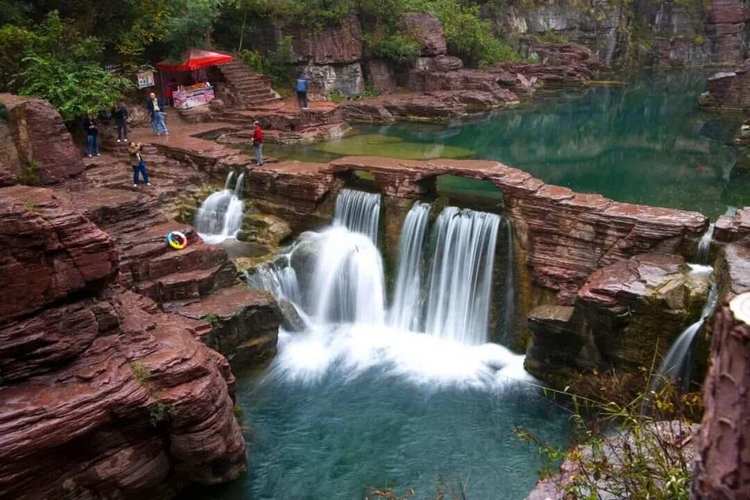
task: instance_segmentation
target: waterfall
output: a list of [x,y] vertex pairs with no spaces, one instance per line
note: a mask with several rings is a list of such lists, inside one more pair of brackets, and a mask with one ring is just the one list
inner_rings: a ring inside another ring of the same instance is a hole
[[707,264],[709,260],[710,256],[710,252],[711,244],[713,240],[713,236],[715,227],[715,223],[711,222],[707,230],[702,236],[698,244],[697,252],[696,257],[697,261],[701,264]]
[[377,244],[378,238],[378,232],[381,202],[381,195],[359,191],[344,189],[339,194],[337,198],[334,216],[334,225],[340,225],[345,227],[352,231],[367,235],[371,240]]
[[247,280],[251,287],[267,291],[273,295],[278,300],[285,300],[292,303],[297,307],[301,302],[301,294],[296,272],[294,268],[289,264],[288,258],[284,258],[271,263],[266,263],[258,266],[253,274],[247,276]]
[[[683,389],[687,389],[690,380],[691,358],[691,347],[696,336],[701,330],[706,320],[712,315],[717,305],[719,292],[717,284],[712,280],[708,297],[699,319],[684,330],[673,344],[663,360],[656,374],[652,388],[659,388],[665,380],[681,381]],[[711,268],[704,266],[693,266],[695,272],[711,272]]]
[[366,323],[372,325],[380,325],[384,323],[385,317],[384,298],[385,294],[383,265],[380,253],[371,239],[365,235],[340,226],[331,228],[321,234],[322,241],[315,268],[315,279],[311,296],[312,311],[317,320],[324,323]]
[[238,177],[234,190],[234,196],[238,198],[242,198],[243,191],[244,185],[244,180],[245,174],[243,173]]
[[465,344],[481,344],[487,342],[487,331],[490,306],[494,257],[500,219],[498,215],[447,206],[441,213],[436,223],[435,250],[430,273],[430,288],[427,307],[426,330],[431,335],[455,340]]
[[230,171],[226,179],[224,189],[226,190],[230,190],[232,181],[234,178],[234,171]]
[[194,224],[197,231],[203,240],[211,244],[218,244],[229,238],[235,237],[241,226],[244,212],[244,203],[238,194],[242,191],[243,173],[238,178],[234,190],[231,189],[231,183],[234,177],[234,172],[229,172],[225,184],[225,189],[211,194],[204,200],[196,214]]
[[422,282],[421,278],[423,259],[423,251],[431,207],[429,204],[416,202],[406,216],[400,237],[398,270],[393,302],[390,312],[389,325],[399,328],[419,332],[421,319],[421,306]]
[[502,326],[503,328],[502,339],[507,340],[511,334],[515,312],[515,284],[514,263],[513,230],[510,219],[504,219],[504,223],[506,228],[507,248],[507,260],[505,272],[504,292],[502,318]]

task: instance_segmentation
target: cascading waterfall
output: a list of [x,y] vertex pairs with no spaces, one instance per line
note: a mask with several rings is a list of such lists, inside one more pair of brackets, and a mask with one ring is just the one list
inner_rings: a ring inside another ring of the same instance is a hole
[[426,320],[426,332],[432,335],[455,340],[464,344],[476,345],[487,342],[487,331],[490,307],[494,257],[500,219],[499,215],[447,206],[441,213],[436,223],[435,250],[430,273],[430,281]]
[[371,239],[365,235],[339,226],[330,229],[321,234],[322,241],[315,271],[315,279],[311,296],[313,313],[316,319],[323,323],[362,323],[372,325],[383,325],[385,320],[385,296],[383,264],[380,253]]
[[423,252],[431,208],[429,204],[416,202],[407,214],[401,233],[399,247],[399,265],[393,301],[389,316],[389,324],[394,327],[414,331],[420,330],[421,315],[417,312],[421,310]]
[[204,200],[195,216],[195,228],[203,240],[211,244],[218,244],[230,238],[235,237],[241,226],[244,212],[244,203],[241,198],[242,189],[244,178],[244,173],[238,177],[233,191],[231,185],[235,172],[230,172],[227,177],[224,190],[213,193]]
[[359,191],[344,189],[339,194],[337,198],[334,216],[334,225],[340,225],[345,227],[352,231],[367,235],[371,240],[377,244],[380,212],[381,206],[381,195]]
[[[659,388],[665,380],[671,380],[677,382],[681,382],[683,389],[687,389],[690,381],[691,357],[692,346],[696,336],[701,330],[705,322],[713,314],[718,302],[718,286],[712,279],[707,301],[698,320],[686,328],[672,345],[662,362],[656,374],[652,388]],[[706,266],[693,266],[694,272],[709,273],[713,270]]]

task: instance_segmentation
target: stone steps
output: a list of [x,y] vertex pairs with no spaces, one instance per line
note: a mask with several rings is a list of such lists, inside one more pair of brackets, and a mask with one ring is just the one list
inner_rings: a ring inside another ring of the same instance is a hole
[[270,79],[262,75],[256,73],[249,67],[240,61],[236,60],[228,64],[224,65],[218,67],[228,84],[235,92],[240,101],[237,106],[244,108],[267,104],[277,98],[275,93],[271,87]]

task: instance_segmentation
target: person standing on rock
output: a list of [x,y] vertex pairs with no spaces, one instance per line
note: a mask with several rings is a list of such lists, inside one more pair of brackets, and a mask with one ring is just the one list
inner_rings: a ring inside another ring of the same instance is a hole
[[138,187],[139,181],[139,177],[142,177],[143,181],[147,186],[151,186],[145,162],[142,157],[142,144],[138,143],[130,143],[129,150],[133,172],[133,187]]
[[295,88],[300,108],[304,110],[308,109],[308,97],[309,81],[303,72],[296,81]]
[[87,156],[90,158],[94,156],[100,156],[98,140],[98,128],[93,115],[89,114],[85,120],[83,125],[86,132],[87,141],[86,150]]
[[113,114],[115,121],[117,129],[117,142],[128,142],[127,120],[129,116],[129,112],[124,102],[121,101],[116,108]]
[[259,167],[263,165],[263,153],[262,153],[264,137],[264,133],[259,122],[255,120],[253,124],[254,128],[252,137],[252,141],[255,153],[256,163]]
[[165,121],[166,114],[164,111],[165,107],[162,99],[157,97],[155,93],[151,91],[147,104],[147,108],[151,116],[151,123],[153,131],[157,135],[168,135],[168,130]]

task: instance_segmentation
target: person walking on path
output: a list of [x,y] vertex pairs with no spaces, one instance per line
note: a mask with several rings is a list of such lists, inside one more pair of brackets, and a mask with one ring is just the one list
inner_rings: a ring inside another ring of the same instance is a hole
[[121,101],[116,108],[113,114],[115,121],[117,129],[117,142],[128,142],[127,120],[129,116],[129,112],[124,102]]
[[147,108],[151,116],[151,123],[153,131],[157,135],[168,135],[168,130],[165,121],[166,114],[164,110],[165,108],[163,100],[157,97],[155,93],[151,91],[147,104]]
[[308,97],[309,81],[303,72],[296,81],[295,88],[298,100],[299,105],[302,110],[308,109]]
[[89,114],[85,120],[83,125],[86,132],[87,143],[86,144],[86,152],[88,157],[90,158],[94,156],[100,156],[98,140],[98,128],[95,120],[92,114]]
[[143,182],[148,186],[151,186],[145,162],[142,157],[142,144],[138,143],[131,143],[129,149],[133,171],[133,187],[138,187],[139,181],[139,176],[143,178]]
[[264,133],[258,120],[253,122],[254,128],[252,136],[252,140],[255,154],[256,162],[258,166],[263,166],[263,155],[262,148],[263,150]]

